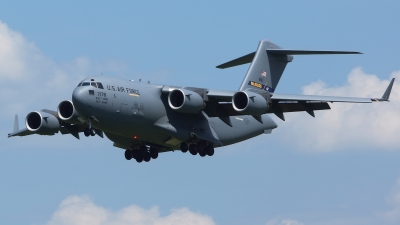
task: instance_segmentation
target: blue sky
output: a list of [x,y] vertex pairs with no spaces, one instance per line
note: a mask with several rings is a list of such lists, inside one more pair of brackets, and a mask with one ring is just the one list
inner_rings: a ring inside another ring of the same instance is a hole
[[279,126],[271,135],[263,135],[238,144],[217,149],[215,156],[203,158],[177,152],[161,154],[157,160],[139,164],[124,159],[122,150],[112,147],[112,142],[98,137],[76,139],[70,135],[49,137],[36,135],[6,139],[6,134],[12,130],[14,114],[19,114],[21,127],[28,112],[45,108],[55,110],[59,102],[69,98],[76,84],[85,77],[102,74],[130,79],[149,80],[154,83],[232,90],[238,89],[248,66],[219,70],[215,66],[255,50],[260,40],[267,38],[287,49],[347,50],[362,51],[364,55],[298,56],[288,65],[276,91],[280,93],[315,94],[366,97],[380,97],[392,77],[400,78],[400,32],[398,28],[400,18],[398,1],[356,1],[255,1],[243,3],[234,3],[230,1],[172,2],[159,1],[147,2],[121,1],[114,3],[103,1],[70,1],[63,3],[48,1],[29,1],[0,3],[0,93],[2,97],[1,126],[3,137],[0,152],[0,223],[5,224],[196,224],[234,224],[289,225],[312,224],[398,224],[400,220],[400,138],[400,88],[398,81],[394,85],[390,103],[360,105],[354,104],[333,104],[330,112],[317,112],[315,119],[305,113],[287,114],[285,123],[273,116]]

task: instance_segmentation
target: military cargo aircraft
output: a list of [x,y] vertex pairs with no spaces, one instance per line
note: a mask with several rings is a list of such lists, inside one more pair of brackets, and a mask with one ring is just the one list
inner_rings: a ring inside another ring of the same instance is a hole
[[268,114],[275,114],[278,118],[285,120],[284,113],[304,111],[314,117],[314,111],[331,109],[327,102],[367,103],[388,101],[394,80],[392,80],[381,98],[362,98],[282,94],[274,93],[283,72],[288,62],[292,61],[294,55],[325,54],[360,54],[359,52],[339,51],[319,51],[283,49],[277,45],[267,40],[262,40],[256,51],[218,66],[221,69],[251,63],[238,91],[226,91],[192,87],[182,87],[152,84],[145,82],[121,79],[105,76],[89,77],[80,82],[72,94],[72,100],[61,101],[56,111],[45,109],[31,112],[26,116],[24,129],[19,130],[17,114],[15,118],[13,131],[7,137],[31,135],[29,134],[53,135],[59,132],[63,134],[70,134],[79,139],[79,133],[83,132],[86,137],[98,135],[102,138],[104,133],[112,142],[114,146],[125,150],[125,158],[129,160],[134,159],[138,162],[147,161],[158,158],[158,153],[179,150],[184,153],[188,151],[193,155],[212,156],[215,148],[234,144],[262,134],[268,134],[278,126]]

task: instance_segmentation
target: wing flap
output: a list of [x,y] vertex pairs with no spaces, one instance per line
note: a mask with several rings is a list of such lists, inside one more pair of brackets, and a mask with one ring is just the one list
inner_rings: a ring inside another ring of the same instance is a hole
[[[279,103],[270,108],[267,112],[268,113],[274,113],[274,107],[279,107],[280,110],[285,113],[288,112],[295,112],[306,111],[305,106],[300,103]],[[312,103],[307,103],[307,107],[311,110],[315,111],[318,110],[327,110],[331,109],[328,103],[324,102],[316,102]]]
[[[323,110],[327,110],[331,109],[327,102],[312,102],[306,103],[306,108],[304,103],[298,102],[285,102],[283,103],[274,103],[270,109],[266,113],[268,114],[280,112],[285,113],[289,112],[312,111]],[[235,111],[231,103],[219,103],[215,104],[208,104],[204,110],[206,114],[210,117],[216,117],[223,118],[229,116],[233,116],[244,115]]]
[[212,101],[221,102],[231,102],[232,100],[232,96],[237,92],[235,91],[214,90],[209,90],[207,93],[208,98]]

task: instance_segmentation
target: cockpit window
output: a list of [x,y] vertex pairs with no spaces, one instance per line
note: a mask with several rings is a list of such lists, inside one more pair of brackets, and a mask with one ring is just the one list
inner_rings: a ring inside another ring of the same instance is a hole
[[103,87],[102,83],[98,82],[80,82],[77,87],[84,86],[90,86],[90,85],[96,88],[103,89],[105,88]]
[[104,89],[102,83],[98,82],[97,81],[97,85],[99,89]]

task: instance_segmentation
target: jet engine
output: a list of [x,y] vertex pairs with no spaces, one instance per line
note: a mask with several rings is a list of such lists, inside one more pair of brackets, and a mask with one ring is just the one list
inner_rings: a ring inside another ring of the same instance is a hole
[[197,93],[189,90],[183,89],[176,89],[172,91],[171,91],[168,97],[168,101],[169,105],[173,110],[184,113],[197,113],[201,111],[205,107],[205,103],[202,97]]
[[59,118],[64,121],[71,123],[77,123],[79,122],[77,118],[79,117],[79,115],[76,111],[72,102],[73,101],[66,100],[64,101],[62,101],[58,106],[58,110],[57,110]]
[[28,114],[26,118],[26,126],[29,131],[42,135],[53,135],[59,131],[60,127],[60,123],[58,119],[53,115],[45,112],[39,111],[33,111]]
[[269,108],[268,101],[269,103],[270,96],[267,92],[265,97],[259,94],[247,91],[239,91],[234,94],[232,100],[232,104],[234,109],[241,114],[250,115],[261,115],[265,113],[266,113]]

